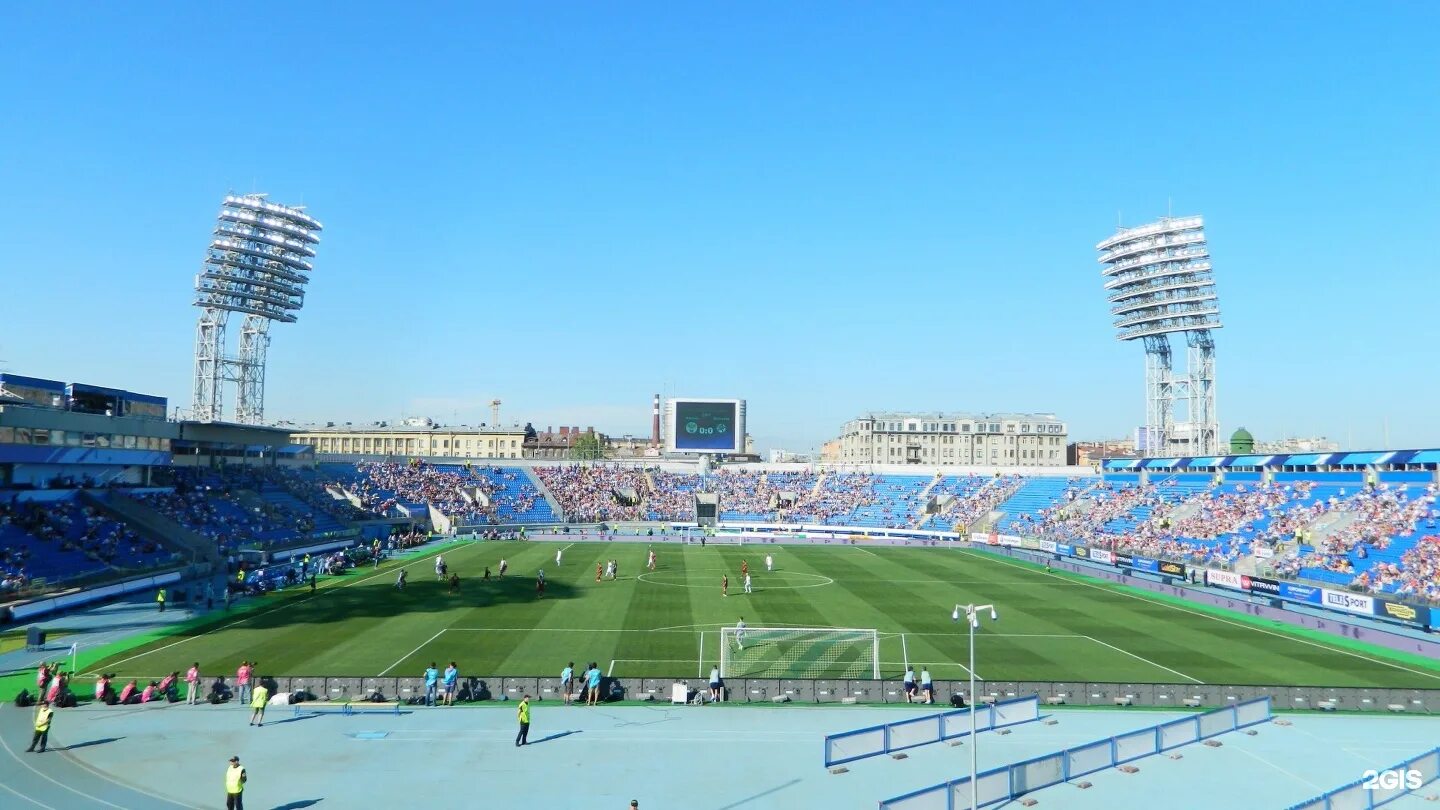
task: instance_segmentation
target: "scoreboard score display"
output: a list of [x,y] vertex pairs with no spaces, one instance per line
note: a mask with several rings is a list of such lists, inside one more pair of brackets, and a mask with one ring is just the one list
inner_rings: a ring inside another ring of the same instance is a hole
[[744,404],[742,400],[673,399],[669,404],[668,422],[671,450],[678,452],[719,453],[737,453],[742,450],[744,438]]

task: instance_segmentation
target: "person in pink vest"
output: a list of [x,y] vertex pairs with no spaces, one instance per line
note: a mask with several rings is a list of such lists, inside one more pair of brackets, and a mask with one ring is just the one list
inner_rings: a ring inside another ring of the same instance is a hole
[[119,697],[120,704],[128,704],[138,702],[138,696],[136,692],[137,685],[136,681],[132,679],[123,687]]
[[247,660],[241,664],[236,673],[236,680],[238,688],[237,702],[243,705],[248,705],[251,698],[251,688],[250,681],[253,668]]
[[141,703],[148,703],[158,699],[157,684],[153,680],[144,688],[141,694]]
[[180,698],[179,692],[180,674],[178,671],[174,671],[160,681],[156,691],[155,700],[167,700],[170,702],[178,702]]
[[61,696],[65,690],[67,678],[63,672],[57,669],[52,678],[48,689],[46,693],[46,700],[52,705],[60,705],[59,701]]
[[188,686],[187,699],[187,705],[197,705],[199,701],[199,694],[202,683],[198,662],[195,662],[186,674],[185,679]]
[[48,663],[42,662],[39,667],[37,673],[37,692],[42,692],[50,679],[50,668]]

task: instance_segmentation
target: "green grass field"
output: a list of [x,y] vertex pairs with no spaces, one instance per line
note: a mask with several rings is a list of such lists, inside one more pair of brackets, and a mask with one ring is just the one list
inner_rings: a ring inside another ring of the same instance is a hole
[[[595,662],[618,677],[694,676],[717,657],[720,625],[732,626],[741,615],[750,627],[789,626],[875,628],[881,632],[882,676],[895,677],[905,661],[928,665],[938,679],[965,677],[966,635],[949,617],[955,602],[994,602],[1001,613],[999,622],[984,622],[977,641],[977,675],[987,680],[1256,684],[1440,688],[1440,662],[1287,628],[1237,615],[967,550],[789,546],[657,546],[659,569],[649,574],[643,568],[647,545],[626,543],[575,543],[566,548],[563,567],[554,567],[555,543],[456,543],[326,581],[313,597],[304,588],[261,597],[244,610],[195,621],[164,637],[141,640],[81,669],[147,677],[185,668],[197,659],[206,673],[232,673],[242,659],[258,661],[263,672],[279,675],[415,676],[430,662],[457,661],[464,675],[555,676],[567,661]],[[461,594],[453,595],[433,575],[433,558],[438,550],[462,579]],[[620,580],[595,583],[595,562],[613,557],[621,562]],[[510,561],[510,577],[482,584],[482,567],[495,568],[502,557]],[[757,591],[742,594],[737,570],[748,559]],[[548,584],[544,600],[535,596],[534,571],[544,567]],[[397,566],[409,569],[410,584],[402,593],[392,586]],[[730,595],[722,598],[719,585],[722,572],[730,573]],[[777,571],[764,573],[765,551],[775,554]]]

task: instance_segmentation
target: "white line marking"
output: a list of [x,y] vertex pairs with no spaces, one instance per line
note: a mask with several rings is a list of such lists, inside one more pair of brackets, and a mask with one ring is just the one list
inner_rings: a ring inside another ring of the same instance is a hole
[[376,677],[382,677],[401,663],[432,642],[447,630],[441,629],[426,641],[379,673]]
[[1198,679],[1176,670],[1159,664],[1149,659],[1139,655],[1122,649],[1114,645],[1091,636],[1082,636],[1091,641],[1161,669],[1192,681],[1197,684],[1203,684],[1204,682]]
[[861,552],[877,558],[878,559],[883,559],[881,556],[869,550],[864,548],[857,545],[852,547]]
[[39,807],[46,808],[46,810],[56,810],[56,808],[46,805],[11,788],[2,782],[0,782],[0,789],[7,791],[24,800]]
[[184,807],[193,810],[202,810],[195,805],[186,804],[121,781],[110,776],[85,762],[78,757],[69,754],[69,746],[63,749],[59,749],[63,757],[70,762],[88,771],[97,777],[120,787],[178,807]]
[[1246,750],[1242,747],[1232,746],[1233,749],[1254,759],[1318,791],[1323,792],[1326,788],[1300,776],[1256,754]]
[[[356,580],[349,581],[340,585],[332,585],[313,595],[307,595],[298,599],[288,600],[285,603],[257,613],[250,613],[230,623],[218,626],[193,636],[189,636],[168,644],[107,664],[106,668],[118,667],[123,664],[207,635],[223,630],[280,610],[292,607],[327,594],[332,591],[360,584],[384,576],[391,575],[396,571],[416,564],[444,553],[443,548],[429,555],[423,556],[403,565]],[[98,670],[93,670],[86,673],[81,677],[91,677],[99,674]],[[471,547],[480,547],[477,543]]]
[[[1189,609],[1163,601],[1153,599],[1098,584],[1077,581],[1076,584],[1162,606],[1180,612],[1186,613],[1260,633],[1338,653],[1369,662],[1376,663],[1438,680],[1440,675],[1413,669],[1381,659],[1367,656],[1337,647],[1319,643],[1288,634],[1268,630],[1252,625]],[[962,553],[985,560],[1027,570],[1025,566],[1000,558],[966,550]],[[1036,575],[1048,576],[1063,580],[1067,579],[1057,574],[1040,571],[1033,571]]]
[[61,782],[38,770],[22,759],[10,747],[4,739],[0,736],[0,746],[17,762],[27,769],[48,781],[64,789],[103,805],[121,810],[125,810],[125,808],[83,792]]

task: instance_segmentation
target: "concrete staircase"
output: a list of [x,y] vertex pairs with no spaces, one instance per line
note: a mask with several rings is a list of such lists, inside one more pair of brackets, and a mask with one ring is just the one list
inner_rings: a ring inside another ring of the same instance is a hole
[[566,517],[558,501],[534,472],[531,467],[520,468],[524,475],[528,477],[529,481],[549,504],[552,512],[558,521],[564,521]]
[[139,534],[152,539],[188,557],[193,561],[214,563],[221,560],[215,542],[187,528],[151,507],[118,491],[113,491],[103,498],[90,491],[81,491],[79,495],[82,502],[128,525]]
[[1353,524],[1360,517],[1355,512],[1333,510],[1323,515],[1306,528],[1310,536],[1309,544],[1319,548],[1329,536]]

